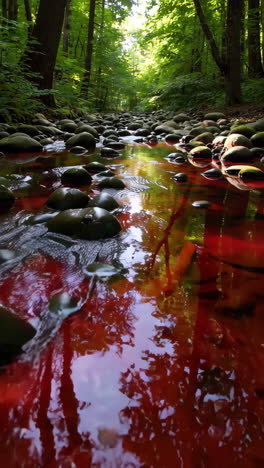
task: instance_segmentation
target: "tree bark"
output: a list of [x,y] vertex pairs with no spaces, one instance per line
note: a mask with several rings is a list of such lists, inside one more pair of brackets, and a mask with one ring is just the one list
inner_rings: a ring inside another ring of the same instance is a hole
[[212,55],[216,64],[218,67],[221,74],[224,78],[225,84],[226,104],[229,105],[237,104],[242,102],[241,83],[241,60],[240,39],[242,19],[244,0],[228,0],[227,6],[226,25],[226,30],[225,39],[226,37],[225,53],[222,57],[213,35],[208,25],[199,0],[193,0],[200,22],[206,38],[208,40]]
[[7,9],[7,0],[2,0],[2,17],[6,19],[7,19],[8,14]]
[[25,10],[26,18],[28,22],[32,22],[32,16],[30,0],[24,0],[24,6]]
[[[57,54],[62,30],[66,0],[40,0],[36,21],[32,30],[31,39],[34,39],[38,43],[30,44],[25,55],[24,62],[28,67],[30,72],[37,74],[32,79],[38,86],[40,90],[51,90],[53,86],[53,77]],[[42,99],[44,103],[51,106],[55,105],[54,95],[43,95]]]
[[8,19],[12,21],[17,21],[18,5],[17,0],[9,0],[8,5]]
[[244,0],[228,0],[227,11],[227,20],[226,29],[227,33],[226,58],[225,81],[226,99],[226,105],[232,105],[242,103],[241,78],[241,47],[240,43],[242,20],[243,8]]
[[89,88],[90,85],[91,71],[92,62],[93,50],[94,28],[96,0],[90,0],[89,18],[88,27],[88,32],[87,43],[85,63],[85,73],[84,73],[82,85],[81,90],[81,95],[85,97],[87,96],[87,92]]
[[63,33],[63,53],[66,55],[68,55],[69,51],[69,46],[70,30],[70,26],[71,6],[71,0],[67,0],[66,3],[65,14],[64,18]]
[[256,78],[264,76],[261,60],[260,30],[260,4],[259,0],[248,0],[248,72],[249,78]]

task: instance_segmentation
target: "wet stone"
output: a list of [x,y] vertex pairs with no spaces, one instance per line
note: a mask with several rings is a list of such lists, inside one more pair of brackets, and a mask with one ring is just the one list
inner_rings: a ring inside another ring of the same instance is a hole
[[105,165],[95,161],[93,162],[91,162],[85,166],[85,168],[88,172],[93,173],[99,173],[105,170],[106,168],[106,166]]
[[15,196],[13,192],[3,185],[0,185],[0,211],[3,210],[9,209],[10,208],[14,205],[15,201]]
[[211,179],[213,180],[218,179],[223,177],[222,173],[219,169],[215,168],[208,170],[201,174],[201,175],[210,180]]
[[178,173],[173,176],[173,178],[174,180],[179,183],[183,183],[188,181],[188,177],[187,176],[185,173]]
[[199,200],[201,201],[196,201],[192,203],[192,206],[196,208],[205,209],[209,209],[211,205],[210,202],[209,202],[205,200]]
[[47,206],[54,209],[59,210],[65,210],[73,208],[85,208],[89,201],[88,195],[77,189],[71,188],[59,188],[51,194],[47,202]]
[[67,185],[69,185],[67,184],[79,186],[90,185],[92,181],[92,179],[88,171],[83,168],[71,168],[69,169],[68,169],[62,174],[61,179],[62,184]]
[[16,259],[16,252],[12,250],[6,249],[0,249],[0,264],[2,264],[9,261],[14,259],[15,257]]
[[55,213],[47,213],[39,215],[33,216],[31,216],[27,219],[26,224],[33,225],[40,224],[44,224],[58,214],[58,212],[53,212]]
[[122,190],[126,187],[123,181],[119,179],[116,177],[109,177],[104,179],[98,183],[98,187],[101,189],[107,188],[112,189],[118,190]]
[[119,205],[115,199],[110,195],[106,192],[101,193],[90,200],[88,206],[91,207],[98,207],[103,208],[108,211],[112,211],[120,207],[119,206]]
[[83,147],[81,146],[75,146],[73,147],[72,147],[70,151],[71,151],[71,153],[78,155],[82,155],[86,153],[87,150]]
[[119,269],[113,265],[101,263],[95,263],[88,265],[84,270],[85,275],[91,277],[96,277],[103,280],[120,274],[120,269]]
[[10,310],[1,305],[0,306],[0,364],[2,365],[9,361],[18,354],[22,353],[22,347],[35,336],[36,332],[35,328],[31,325],[17,316]]
[[63,211],[52,219],[47,222],[49,231],[76,237],[81,239],[96,240],[116,236],[122,229],[118,219],[106,210],[98,207],[93,208],[79,209],[72,209]]
[[54,295],[50,300],[49,303],[49,311],[62,317],[65,318],[72,314],[76,312],[80,309],[80,304],[78,300],[78,299],[72,297],[67,293],[62,293]]
[[100,151],[101,155],[101,156],[106,157],[118,157],[120,156],[118,152],[114,149],[110,147],[102,147]]

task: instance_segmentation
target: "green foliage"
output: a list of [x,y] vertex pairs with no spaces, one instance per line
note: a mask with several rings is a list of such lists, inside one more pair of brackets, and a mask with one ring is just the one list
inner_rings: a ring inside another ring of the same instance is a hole
[[224,96],[222,88],[222,84],[220,79],[216,80],[211,77],[207,77],[198,73],[192,73],[194,74],[183,75],[173,79],[172,81],[167,82],[163,85],[149,89],[149,95],[140,99],[141,105],[141,109],[156,109],[165,108],[169,110],[187,109],[196,108],[205,105],[209,107],[212,106],[222,106],[224,101]]

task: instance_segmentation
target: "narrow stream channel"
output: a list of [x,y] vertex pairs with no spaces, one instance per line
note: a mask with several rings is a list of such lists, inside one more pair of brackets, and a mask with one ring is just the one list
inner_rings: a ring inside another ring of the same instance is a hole
[[[165,158],[173,149],[167,146],[128,145],[118,159],[103,159],[97,155],[79,156],[62,152],[20,159],[10,156],[0,168],[0,176],[16,174],[12,181],[17,198],[15,206],[8,212],[0,215],[0,249],[11,249],[17,255],[0,265],[0,302],[36,328],[37,334],[18,359],[0,369],[0,463],[7,467],[98,467],[107,468],[248,467],[263,466],[264,402],[264,287],[264,248],[263,239],[264,217],[264,198],[261,190],[240,191],[224,179],[208,180],[200,174],[208,168],[174,164]],[[80,241],[48,232],[45,224],[30,224],[30,217],[47,211],[45,204],[49,195],[60,184],[57,178],[67,166],[81,166],[96,160],[110,166],[126,184],[126,189],[118,192],[111,191],[121,206],[116,215],[122,226],[122,234],[104,241]],[[66,317],[52,313],[49,306],[52,296],[66,292],[78,305],[78,311]],[[177,171],[188,174],[188,182],[179,185],[172,177]],[[192,204],[198,200],[206,200],[211,204],[209,209],[196,208]],[[95,275],[87,273],[87,266],[99,262],[102,266]],[[113,266],[113,274],[104,264]]]

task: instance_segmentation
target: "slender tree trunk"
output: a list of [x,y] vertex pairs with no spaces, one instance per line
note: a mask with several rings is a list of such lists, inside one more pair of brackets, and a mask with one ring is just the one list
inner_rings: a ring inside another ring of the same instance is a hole
[[[96,97],[96,107],[100,112],[102,105],[102,88],[101,90],[102,84],[102,60],[101,51],[100,54],[100,61],[97,72],[97,76]],[[99,43],[102,48],[103,46],[102,42],[103,38],[104,29],[105,17],[105,0],[102,0],[102,4],[101,19],[99,35],[98,42]]]
[[8,19],[12,21],[17,21],[18,5],[17,0],[9,0],[8,5]]
[[87,96],[87,92],[90,85],[91,71],[93,51],[94,28],[96,0],[90,0],[89,20],[88,25],[88,30],[87,45],[85,63],[85,72],[83,78],[82,86],[81,89],[81,93],[84,97]]
[[24,5],[26,17],[27,21],[31,23],[32,21],[32,16],[30,0],[24,0]]
[[[31,79],[38,85],[39,89],[51,90],[53,86],[53,77],[57,54],[62,30],[66,0],[40,0],[36,21],[31,35],[31,39],[35,39],[36,43],[28,47],[24,60],[30,71],[39,75]],[[48,105],[53,106],[55,105],[54,95],[43,95],[43,102]]]
[[260,4],[259,0],[248,0],[248,66],[249,68],[248,73],[250,78],[256,78],[260,77],[264,75],[261,60],[260,32]]
[[242,103],[241,80],[241,59],[240,40],[243,6],[244,0],[229,0],[227,8],[227,41],[226,64],[225,82],[226,96],[226,101],[227,105],[232,105]]
[[8,14],[7,9],[7,0],[2,0],[2,17],[6,19],[7,19]]
[[70,30],[70,26],[71,6],[71,0],[67,0],[65,12],[64,22],[63,31],[63,53],[66,55],[68,55],[69,51],[69,44]]
[[262,63],[264,67],[264,0],[261,0],[261,18],[262,40],[261,49],[262,47]]

